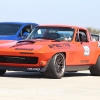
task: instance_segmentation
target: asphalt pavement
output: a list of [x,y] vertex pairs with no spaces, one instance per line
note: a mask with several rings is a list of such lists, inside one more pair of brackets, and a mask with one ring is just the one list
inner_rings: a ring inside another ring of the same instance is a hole
[[100,77],[96,76],[91,76],[89,71],[85,71],[74,73],[65,73],[64,77],[61,79],[54,79],[46,78],[42,73],[26,72],[20,72],[8,71],[4,76],[0,77],[0,100],[100,100]]

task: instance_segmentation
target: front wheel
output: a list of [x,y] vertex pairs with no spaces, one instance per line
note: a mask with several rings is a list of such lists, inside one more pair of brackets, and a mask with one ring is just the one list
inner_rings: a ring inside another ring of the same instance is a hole
[[51,59],[49,63],[45,72],[44,73],[45,76],[53,78],[58,79],[62,78],[65,72],[65,65],[66,67],[65,62],[65,58],[64,54],[60,53],[56,54],[51,58]]
[[7,70],[0,70],[0,76],[4,75],[6,71]]

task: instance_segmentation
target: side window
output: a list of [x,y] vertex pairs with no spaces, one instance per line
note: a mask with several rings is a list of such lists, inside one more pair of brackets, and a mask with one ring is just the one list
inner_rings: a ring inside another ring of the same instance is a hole
[[22,30],[22,33],[27,32],[31,33],[30,32],[32,31],[31,26],[31,25],[27,25],[29,26],[25,26]]
[[32,26],[30,25],[28,25],[24,27],[21,32],[20,31],[19,37],[25,37],[23,36],[27,37],[29,34],[29,32],[30,34],[32,30]]
[[88,42],[87,32],[84,30],[79,30],[79,33],[76,34],[76,40],[75,38],[76,42]]

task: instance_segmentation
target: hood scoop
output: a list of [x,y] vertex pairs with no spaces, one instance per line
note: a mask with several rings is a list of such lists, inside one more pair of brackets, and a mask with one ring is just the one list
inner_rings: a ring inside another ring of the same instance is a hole
[[28,42],[31,43],[36,43],[34,41],[30,40],[23,40],[16,42],[19,43]]
[[35,41],[29,40],[23,40],[19,41],[14,45],[10,48],[15,47],[25,45],[31,44],[35,43]]

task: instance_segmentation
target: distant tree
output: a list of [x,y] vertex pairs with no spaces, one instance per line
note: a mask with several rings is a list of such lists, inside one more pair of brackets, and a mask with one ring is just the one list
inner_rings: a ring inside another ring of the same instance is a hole
[[87,27],[87,28],[90,33],[99,34],[100,32],[100,30],[90,27]]

